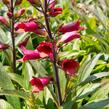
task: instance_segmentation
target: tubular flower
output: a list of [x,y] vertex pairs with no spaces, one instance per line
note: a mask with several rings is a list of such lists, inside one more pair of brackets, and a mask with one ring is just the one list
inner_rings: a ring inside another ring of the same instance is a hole
[[26,23],[23,22],[15,24],[15,28],[16,30],[21,29],[22,29],[26,32],[33,32],[37,30],[38,28],[38,24],[37,23],[33,21],[28,21],[30,22],[24,22]]
[[37,48],[37,50],[40,52],[40,56],[43,58],[49,56],[52,58],[53,57],[52,48],[52,43],[48,42],[41,42]]
[[38,51],[36,50],[28,50],[23,46],[20,47],[20,48],[22,52],[24,55],[22,59],[18,60],[18,62],[24,62],[28,60],[30,60],[39,59],[40,57],[40,55]]
[[78,67],[79,67],[79,63],[76,61],[72,59],[68,60],[70,59],[66,59],[62,61],[62,69],[69,75],[74,76]]
[[4,25],[8,26],[8,22],[4,17],[0,16],[0,23],[4,24]]
[[69,23],[65,25],[63,25],[59,28],[59,32],[65,33],[68,32],[80,30],[83,30],[84,28],[80,26],[80,22],[81,23],[79,19],[78,21]]
[[53,17],[57,16],[57,15],[62,13],[62,8],[60,7],[55,7],[56,5],[56,1],[54,0],[50,0],[48,8],[49,12],[49,15]]
[[44,88],[44,87],[49,84],[50,81],[52,81],[52,78],[50,77],[44,77],[40,78],[34,77],[29,81],[30,83],[30,84],[34,87],[32,91],[33,93],[37,93],[45,89]]
[[10,47],[8,46],[10,45],[4,44],[0,42],[0,50],[4,50]]
[[60,8],[54,8],[49,11],[50,16],[54,17],[58,15],[58,14],[62,14],[62,8],[58,7]]
[[62,35],[62,38],[57,42],[60,43],[67,43],[73,40],[73,39],[80,38],[80,34],[76,31],[72,31],[74,32],[68,32]]

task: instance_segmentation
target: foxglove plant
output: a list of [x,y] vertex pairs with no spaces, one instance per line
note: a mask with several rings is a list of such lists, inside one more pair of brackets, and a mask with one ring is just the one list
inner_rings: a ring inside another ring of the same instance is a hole
[[[76,73],[78,68],[79,68],[79,62],[73,59],[60,59],[59,55],[61,46],[66,43],[66,44],[71,42],[71,41],[75,39],[80,38],[80,34],[79,32],[84,29],[84,28],[80,26],[80,20],[66,24],[61,25],[57,30],[57,33],[54,34],[51,28],[50,22],[51,18],[53,18],[57,16],[62,14],[63,9],[58,6],[57,8],[57,4],[56,0],[43,0],[45,1],[37,0],[28,0],[29,3],[43,16],[45,22],[43,24],[36,19],[38,18],[33,18],[33,17],[26,19],[22,21],[20,18],[26,11],[24,8],[21,9],[15,13],[15,8],[21,4],[23,0],[17,0],[14,4],[14,0],[3,0],[4,4],[8,7],[7,17],[8,16],[10,23],[4,18],[5,17],[0,16],[0,22],[9,28],[11,35],[12,42],[13,60],[13,70],[16,74],[16,49],[16,45],[15,40],[18,34],[28,33],[32,33],[36,35],[41,35],[45,36],[43,41],[39,43],[35,49],[33,50],[26,48],[29,40],[29,37],[25,38],[25,40],[20,42],[21,43],[17,44],[18,47],[23,56],[23,58],[17,60],[17,62],[19,62],[26,63],[27,61],[36,60],[44,60],[42,59],[49,60],[51,64],[52,63],[54,71],[55,72],[51,75],[47,75],[43,77],[34,77],[29,79],[31,80],[27,82],[33,87],[32,93],[31,93],[33,97],[35,94],[45,90],[44,89],[47,85],[47,87],[52,86],[53,88],[51,92],[54,97],[55,101],[57,107],[62,106],[65,102],[66,95],[62,96],[62,91],[60,81],[59,71],[60,69],[64,71],[67,78],[67,76],[68,76],[72,78],[75,78]],[[0,49],[7,49],[8,47],[7,45],[0,43]],[[31,108],[33,109],[33,107],[36,109],[35,105]],[[34,102],[34,97],[32,99]]]

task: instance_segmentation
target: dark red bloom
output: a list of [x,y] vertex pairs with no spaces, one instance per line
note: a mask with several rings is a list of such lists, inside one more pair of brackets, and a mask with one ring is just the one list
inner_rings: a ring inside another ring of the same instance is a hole
[[38,51],[36,50],[28,50],[23,46],[20,47],[20,48],[22,52],[24,55],[22,59],[18,60],[18,62],[24,62],[28,60],[30,60],[39,59],[40,57],[40,55]]
[[62,61],[62,69],[69,75],[74,76],[78,67],[79,67],[79,63],[76,61],[72,59],[68,60],[70,59],[66,59]]
[[45,89],[43,88],[50,83],[49,82],[53,79],[50,77],[44,77],[40,78],[36,77],[34,77],[30,80],[30,84],[34,87],[32,91],[33,93],[37,93]]
[[81,23],[79,19],[78,21],[69,23],[65,25],[63,25],[59,28],[59,32],[65,33],[68,32],[80,30],[83,30],[84,28],[80,26],[80,22]]
[[53,17],[57,16],[57,15],[62,13],[62,8],[60,7],[55,7],[56,5],[56,0],[50,0],[48,8],[49,14],[49,15]]
[[0,42],[0,50],[4,50],[10,47],[8,46],[10,45],[4,44]]
[[58,14],[62,14],[62,8],[58,7],[60,8],[54,8],[49,11],[50,16],[54,17],[58,15]]
[[73,32],[68,32],[62,35],[62,37],[59,41],[58,43],[67,43],[77,38],[80,38],[80,34],[76,31],[71,31]]
[[42,57],[46,57],[48,56],[52,57],[53,56],[52,53],[52,43],[48,42],[41,42],[37,48],[37,49],[40,53],[41,58]]

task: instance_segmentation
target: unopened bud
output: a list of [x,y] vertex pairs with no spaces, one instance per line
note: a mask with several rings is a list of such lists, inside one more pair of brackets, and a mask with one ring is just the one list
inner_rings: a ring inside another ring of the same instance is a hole
[[23,15],[25,13],[25,9],[23,8],[24,9],[20,9],[15,15],[15,17],[19,17]]
[[2,1],[5,5],[9,5],[10,4],[10,0],[2,0]]
[[9,18],[12,18],[13,14],[10,12],[8,12],[7,15]]
[[41,2],[40,4],[40,0],[27,0],[34,6],[40,6]]
[[15,5],[16,6],[21,4],[23,0],[16,0]]

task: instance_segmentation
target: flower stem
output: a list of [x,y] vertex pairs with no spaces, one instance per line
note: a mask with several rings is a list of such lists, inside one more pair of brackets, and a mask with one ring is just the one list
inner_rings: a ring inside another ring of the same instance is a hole
[[13,0],[11,0],[11,11],[12,15],[11,22],[11,36],[12,40],[13,52],[13,70],[15,74],[16,72],[16,53],[15,42],[14,29],[14,20],[15,22],[14,15],[14,11]]
[[62,98],[60,86],[59,74],[58,73],[58,68],[56,64],[57,58],[57,54],[56,56],[57,53],[55,49],[55,45],[52,34],[50,29],[48,17],[47,13],[47,9],[48,5],[47,4],[47,0],[45,0],[44,6],[45,8],[44,16],[47,29],[48,33],[50,39],[53,40],[52,42],[53,56],[53,64],[56,78],[57,90],[58,90],[59,102],[60,107],[62,104]]

